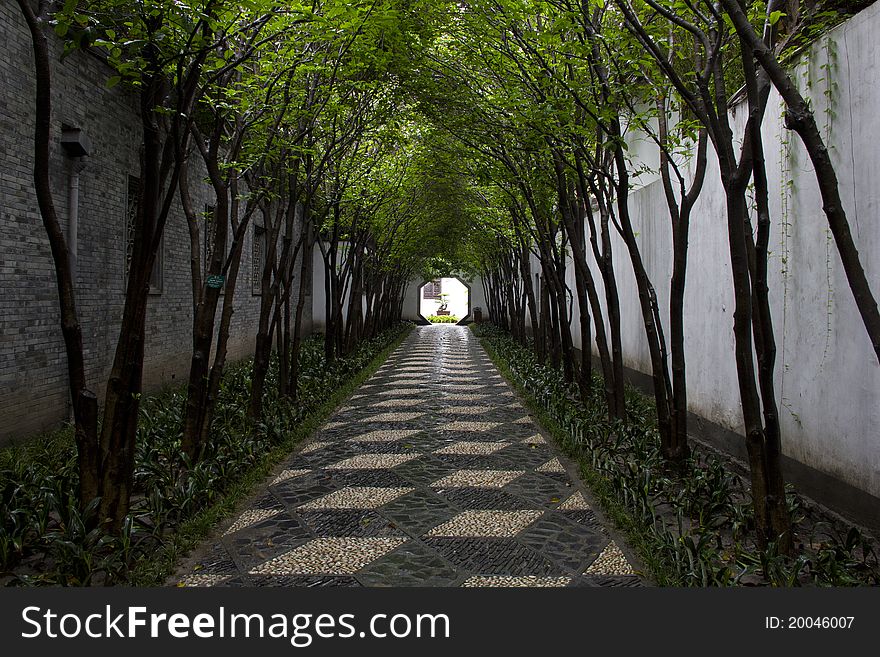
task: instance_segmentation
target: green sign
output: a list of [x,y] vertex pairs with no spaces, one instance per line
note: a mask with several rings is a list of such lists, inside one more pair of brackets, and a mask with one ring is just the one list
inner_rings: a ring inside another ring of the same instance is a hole
[[213,288],[218,289],[223,287],[225,279],[224,275],[212,275],[208,277],[206,283],[208,288]]

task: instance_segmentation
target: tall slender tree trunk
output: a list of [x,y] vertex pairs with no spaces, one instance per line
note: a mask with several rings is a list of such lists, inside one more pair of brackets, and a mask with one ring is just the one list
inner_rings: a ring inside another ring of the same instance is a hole
[[303,327],[302,325],[304,316],[307,293],[307,287],[311,286],[312,242],[310,234],[311,224],[307,222],[303,227],[303,246],[300,267],[300,288],[295,311],[290,360],[290,365],[288,393],[293,399],[297,399],[299,390],[299,359],[301,351]]
[[276,274],[276,258],[278,237],[283,209],[278,209],[273,217],[272,207],[266,203],[262,209],[266,239],[266,252],[261,281],[260,311],[259,315],[251,380],[251,394],[249,402],[248,417],[254,422],[261,421],[263,414],[263,399],[266,377],[269,370],[275,324],[272,320],[275,305],[279,302],[278,295],[280,283]]
[[68,246],[55,209],[49,173],[52,107],[51,100],[51,68],[48,41],[44,30],[48,17],[35,15],[29,0],[17,0],[31,36],[36,80],[34,115],[34,160],[33,177],[38,206],[52,254],[61,315],[61,328],[67,360],[68,386],[73,410],[79,481],[78,500],[82,509],[98,496],[101,477],[97,414],[97,396],[87,388],[83,348],[83,338],[76,305],[75,293],[76,283],[72,275]]
[[158,63],[158,53],[150,46],[147,59],[149,72],[141,88],[141,111],[143,134],[142,175],[131,262],[119,338],[107,386],[100,440],[102,483],[100,493],[99,517],[108,519],[110,531],[118,532],[128,512],[134,470],[134,451],[142,383],[146,315],[151,276],[165,223],[170,209],[170,200],[177,188],[181,162],[177,154],[185,151],[186,144],[171,144],[169,135],[163,135],[159,116],[155,109],[167,92],[167,82]]
[[[704,127],[699,133],[696,151],[696,163],[690,189],[685,189],[684,179],[670,153],[666,97],[658,98],[658,128],[660,148],[660,172],[670,217],[673,249],[669,309],[672,396],[670,414],[671,430],[674,444],[688,450],[688,404],[684,323],[684,300],[686,281],[690,217],[692,209],[702,189],[707,165],[707,150],[708,134]],[[670,169],[674,169],[679,178],[680,199],[676,198],[671,176]]]
[[[575,266],[582,268],[581,276],[586,285],[586,290],[593,316],[593,325],[595,329],[595,341],[603,376],[603,390],[609,419],[622,418],[625,413],[624,392],[621,380],[616,378],[615,362],[609,348],[605,319],[594,277],[588,266],[586,253],[580,258],[575,258]],[[584,211],[580,220],[588,222],[590,227],[590,245],[601,275],[603,270],[603,263],[598,246],[593,210],[589,203],[588,185],[579,159],[577,163],[581,197]],[[607,286],[606,285],[606,311],[611,317],[612,307]],[[609,321],[609,325],[616,328],[619,340],[619,322]],[[584,233],[584,243],[588,239]],[[616,300],[616,292],[612,296]]]
[[620,303],[615,271],[609,226],[610,222],[610,210],[600,206],[600,220],[601,250],[593,230],[592,233],[593,249],[598,262],[605,292],[605,300],[610,338],[611,371],[612,375],[610,379],[606,378],[606,386],[612,385],[610,392],[613,403],[609,408],[610,417],[621,420],[626,417],[623,356]]
[[810,105],[799,91],[770,48],[755,31],[737,0],[721,0],[721,4],[730,17],[743,44],[750,49],[782,97],[786,105],[785,125],[799,135],[811,160],[819,187],[823,206],[852,294],[875,353],[880,362],[880,312],[859,256],[840,194],[836,171]]
[[[221,288],[208,282],[223,273],[226,255],[230,208],[227,186],[214,162],[208,161],[208,165],[215,195],[215,204],[212,222],[214,229],[210,259],[206,260],[205,276],[193,278],[193,286],[198,288],[193,325],[192,352],[185,407],[182,450],[191,462],[197,460],[205,444],[201,442],[207,417],[211,353],[214,343],[214,329]],[[185,163],[179,187],[182,204],[189,223],[198,222],[198,216],[192,207],[188,186],[185,182],[187,175]],[[191,238],[198,240],[199,230],[191,230]],[[197,243],[191,245],[191,251],[200,247]],[[212,151],[216,155],[216,146],[212,146]]]

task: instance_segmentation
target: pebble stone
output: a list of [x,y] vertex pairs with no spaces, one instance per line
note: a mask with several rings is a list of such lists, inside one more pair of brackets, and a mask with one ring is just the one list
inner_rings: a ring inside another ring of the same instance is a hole
[[489,488],[501,488],[526,472],[524,471],[480,470],[459,470],[434,482],[431,487],[440,488],[467,487],[467,486]]
[[256,524],[277,515],[282,511],[279,509],[250,509],[243,512],[235,521],[224,533],[224,535],[229,535]]
[[430,530],[427,536],[476,537],[513,537],[543,514],[539,510],[518,510],[516,511],[465,511],[455,516],[448,521]]
[[529,576],[485,576],[477,575],[469,578],[462,583],[462,587],[566,587],[571,581],[572,577],[551,577]]
[[557,457],[540,466],[535,470],[539,472],[554,473],[564,473],[565,469]]
[[[478,399],[484,399],[489,396],[484,394],[450,393],[445,393],[441,399],[451,401],[472,401]],[[480,407],[483,408],[488,408],[486,407]]]
[[[305,446],[300,452],[304,454],[315,452],[323,449],[333,444],[332,442],[324,441],[315,441]],[[324,429],[329,429],[333,428],[329,424],[324,426]],[[345,423],[331,423],[338,425]]]
[[592,575],[634,575],[635,572],[618,546],[613,540],[603,550],[596,559],[585,572],[585,574]]
[[372,404],[372,408],[403,408],[421,405],[424,402],[420,399],[410,399],[404,398],[402,399],[391,399]]
[[273,480],[270,485],[275,485],[291,479],[297,477],[307,474],[312,470],[304,469],[285,469]]
[[449,431],[466,432],[481,432],[490,431],[498,427],[500,423],[494,422],[459,421],[454,421],[449,423],[442,425],[442,429]]
[[329,466],[326,468],[331,470],[346,469],[373,469],[392,468],[403,463],[410,461],[418,457],[418,454],[361,454],[343,460]]
[[375,394],[377,395],[391,397],[395,398],[410,395],[416,394],[417,390],[414,388],[396,388],[394,389],[388,389],[377,391]]
[[182,587],[213,587],[230,579],[229,575],[195,574],[191,574],[184,577],[178,582],[177,586]]
[[409,438],[417,434],[421,433],[421,430],[415,429],[394,429],[390,430],[375,430],[360,434],[354,435],[346,440],[352,442],[392,442]]
[[470,416],[474,415],[481,416],[493,410],[493,408],[488,406],[458,406],[456,407],[451,407],[445,411],[447,414],[458,416]]
[[346,537],[317,538],[316,539],[259,565],[250,570],[250,574],[263,574],[286,575],[309,574],[344,575],[353,573],[404,543],[407,539],[398,537],[358,538]]
[[460,441],[436,450],[434,453],[439,454],[480,455],[485,455],[493,453],[507,446],[510,443],[504,442],[466,441]]
[[420,385],[426,383],[426,379],[416,378],[410,376],[406,378],[395,379],[393,382],[397,385]]
[[300,509],[370,509],[379,507],[413,490],[412,488],[390,487],[367,487],[351,486],[334,492],[307,503],[300,505]]
[[387,412],[374,415],[369,418],[370,421],[375,422],[405,422],[413,420],[423,415],[423,412]]
[[586,501],[581,492],[576,492],[562,503],[558,508],[562,510],[578,511],[579,510],[591,510],[590,506]]

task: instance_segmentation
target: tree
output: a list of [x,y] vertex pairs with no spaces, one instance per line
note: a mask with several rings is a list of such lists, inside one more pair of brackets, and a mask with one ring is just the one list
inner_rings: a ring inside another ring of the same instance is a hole
[[[777,40],[778,32],[774,27],[786,6],[780,1],[767,3],[761,35],[756,31],[746,14],[746,10],[756,8],[738,0],[721,0],[721,4],[732,23],[741,41],[744,52],[752,54],[786,103],[785,125],[799,135],[813,164],[826,215],[852,294],[877,357],[880,362],[880,314],[875,296],[867,279],[840,194],[836,171],[811,107],[780,62],[774,48],[781,50],[786,46],[786,40]],[[796,33],[797,25],[791,30]],[[808,11],[806,17],[813,17]]]
[[[769,94],[769,82],[766,76],[755,72],[752,59],[731,36],[726,22],[710,3],[701,3],[702,8],[674,6],[655,0],[646,0],[646,11],[656,12],[668,22],[660,28],[641,18],[629,0],[615,0],[626,24],[679,94],[683,101],[707,130],[717,156],[726,199],[728,240],[735,298],[734,321],[735,354],[751,476],[752,495],[759,545],[775,542],[782,553],[788,553],[792,547],[791,522],[787,509],[781,461],[781,433],[774,387],[776,351],[767,282],[770,223],[767,183],[761,129]],[[728,114],[729,63],[735,73],[741,72],[748,103],[748,117],[741,146],[736,143]],[[677,32],[677,39],[692,43],[696,55],[683,59],[672,56],[666,44],[670,24]],[[753,178],[758,230],[753,238],[746,194]]]
[[[242,203],[246,193],[240,171],[254,165],[265,150],[256,155],[250,141],[259,139],[254,134],[268,129],[268,115],[289,68],[273,50],[283,45],[281,35],[307,20],[292,7],[281,17],[266,12],[266,8],[258,4],[249,8],[256,13],[240,15],[238,22],[242,27],[220,35],[208,60],[194,103],[198,119],[189,124],[189,138],[204,165],[215,199],[207,214],[195,210],[189,183],[191,153],[185,154],[179,181],[179,194],[189,229],[193,309],[193,347],[184,414],[182,449],[190,462],[198,459],[208,442],[212,418],[225,365],[233,305],[245,237],[258,204],[253,196]],[[215,326],[222,293],[222,307],[215,337]],[[265,60],[271,60],[274,70],[266,71]]]
[[[35,151],[35,182],[42,215],[52,247],[62,311],[62,324],[69,363],[70,387],[74,402],[81,507],[85,508],[99,498],[97,515],[110,531],[119,531],[127,514],[132,483],[135,439],[142,380],[145,319],[151,273],[187,151],[194,104],[206,62],[216,51],[217,43],[241,17],[236,11],[224,12],[225,4],[214,0],[186,3],[157,0],[134,7],[111,0],[82,6],[72,1],[61,6],[43,1],[35,12],[27,0],[18,3],[32,34],[37,75]],[[140,184],[132,233],[132,246],[120,332],[104,397],[103,420],[98,428],[96,397],[88,391],[83,370],[82,345],[66,246],[61,235],[48,184],[48,153],[51,79],[45,28],[50,18],[70,47],[97,47],[117,73],[107,84],[126,83],[138,94],[142,131]]]
[[36,83],[34,119],[35,123],[33,176],[37,201],[52,253],[61,314],[61,325],[67,359],[68,383],[73,407],[80,503],[83,509],[96,496],[99,486],[97,438],[97,396],[87,387],[83,351],[83,337],[76,304],[75,285],[71,270],[69,249],[56,212],[49,175],[52,109],[51,96],[51,63],[48,39],[49,22],[56,8],[55,3],[43,0],[34,8],[29,0],[17,0],[30,34],[33,48]]

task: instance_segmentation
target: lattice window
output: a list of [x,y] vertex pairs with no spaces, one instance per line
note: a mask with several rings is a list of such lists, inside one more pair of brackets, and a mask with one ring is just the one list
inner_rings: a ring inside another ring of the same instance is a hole
[[133,256],[135,229],[135,224],[137,217],[139,202],[139,192],[140,182],[138,178],[130,175],[127,180],[126,201],[125,229],[126,233],[124,275],[127,282]]
[[266,253],[266,233],[265,228],[255,225],[253,233],[252,254],[252,294],[257,296],[261,295],[263,271],[265,263]]
[[439,299],[442,290],[441,287],[441,280],[434,280],[426,283],[423,289],[423,299]]

